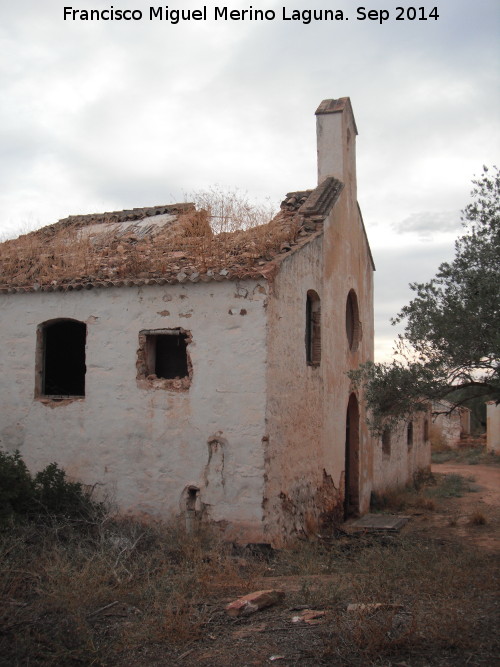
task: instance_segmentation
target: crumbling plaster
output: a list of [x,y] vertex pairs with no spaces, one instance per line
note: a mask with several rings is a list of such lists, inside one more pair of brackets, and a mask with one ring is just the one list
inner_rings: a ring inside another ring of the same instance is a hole
[[[361,362],[373,358],[372,264],[357,207],[349,207],[349,191],[345,190],[324,225],[324,232],[298,253],[291,255],[282,264],[269,299],[268,362],[268,398],[267,411],[268,437],[266,463],[265,516],[267,533],[275,540],[286,539],[292,535],[318,533],[342,519],[344,488],[346,424],[347,407],[352,388],[346,373]],[[311,288],[317,292],[321,300],[322,359],[318,368],[306,364],[305,334],[306,294]],[[364,513],[369,507],[372,479],[372,455],[371,438],[367,426],[360,395],[359,438],[359,510]],[[357,348],[351,351],[347,340],[345,318],[347,296],[352,288],[357,294],[362,335]]]
[[460,443],[461,437],[470,434],[470,409],[463,407],[452,411],[452,405],[446,401],[436,401],[433,406],[433,412],[438,413],[433,416],[431,427],[431,438],[436,444],[443,445],[453,448],[457,448]]
[[[415,414],[412,421],[413,425],[413,442],[409,447],[407,436],[408,422],[400,422],[390,433],[390,453],[384,453],[381,438],[374,437],[373,442],[374,467],[373,486],[373,491],[380,492],[392,488],[399,488],[412,481],[415,475],[420,471],[430,470],[430,454],[431,444],[428,436],[431,417],[430,408],[426,411]],[[427,421],[427,428],[424,426]]]
[[[352,190],[346,189],[325,224],[324,251],[324,266],[325,330],[330,334],[325,339],[325,349],[329,365],[325,370],[325,387],[324,416],[325,432],[336,454],[335,467],[344,462],[344,452],[346,413],[352,387],[346,372],[357,368],[360,364],[373,359],[374,349],[373,286],[373,266],[357,203],[351,201]],[[359,405],[359,511],[364,514],[369,508],[373,469],[371,434],[367,428],[363,396],[361,392],[356,392]],[[353,350],[349,349],[346,331],[346,303],[350,290],[354,290],[357,298],[361,333],[359,343]]]
[[[32,292],[0,295],[5,341],[0,353],[0,399],[5,407],[0,426],[0,447],[20,450],[34,471],[55,460],[75,478],[110,489],[120,509],[159,515],[165,518],[183,512],[189,527],[202,515],[220,524],[226,537],[244,542],[271,542],[275,547],[296,536],[326,534],[347,514],[367,512],[372,490],[407,482],[416,469],[429,465],[429,443],[408,448],[403,436],[393,443],[392,456],[385,458],[368,430],[362,394],[352,386],[346,372],[373,358],[373,263],[357,199],[356,168],[356,127],[349,98],[323,101],[317,111],[319,189],[295,208],[295,196],[286,211],[288,221],[302,220],[308,229],[300,244],[284,244],[278,256],[262,268],[261,279],[251,272],[239,282],[224,269],[210,282],[193,281],[183,272],[176,274],[182,284],[133,286],[133,281],[95,289],[88,283],[71,292]],[[86,397],[58,402],[34,398],[36,331],[39,324],[55,318],[72,318],[87,323]],[[189,375],[182,381],[150,377],[152,350],[144,337],[169,328],[182,330],[186,335]],[[321,364],[306,363],[306,304],[308,290],[315,290],[321,301]],[[346,329],[346,305],[349,293],[355,293],[359,320],[350,330],[360,333],[351,350]],[[351,476],[346,475],[346,421],[349,406]],[[419,442],[419,426],[415,427],[414,439]],[[345,488],[351,496],[344,506]]]
[[288,257],[275,280],[268,306],[268,344],[267,377],[268,388],[266,416],[268,440],[266,444],[266,481],[264,501],[266,531],[270,541],[281,538],[285,540],[292,535],[302,534],[310,512],[315,517],[317,510],[314,505],[315,489],[321,484],[323,453],[323,381],[322,364],[315,366],[307,365],[305,339],[307,290],[315,290],[322,301],[322,239],[320,235],[301,251]]
[[[0,296],[4,342],[2,349],[2,419],[0,425],[0,446],[9,450],[19,449],[33,471],[56,460],[70,475],[86,483],[102,485],[121,509],[167,516],[178,513],[184,489],[190,485],[200,489],[199,499],[213,521],[224,521],[229,535],[233,521],[250,534],[261,530],[264,465],[263,439],[266,392],[265,375],[267,282],[248,280],[243,285],[229,282],[189,285],[134,287],[64,293],[32,293]],[[57,318],[72,318],[87,323],[86,366],[86,396],[53,409],[50,401],[34,400],[36,331],[40,323]],[[180,392],[138,387],[136,367],[139,331],[188,326],[193,339],[188,348],[194,370],[190,389]],[[219,453],[213,450],[214,437],[221,443]]]

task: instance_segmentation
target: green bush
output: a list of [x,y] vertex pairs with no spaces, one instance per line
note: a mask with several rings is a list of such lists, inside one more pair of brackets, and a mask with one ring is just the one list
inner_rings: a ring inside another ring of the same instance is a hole
[[4,453],[0,451],[0,521],[4,521],[14,515],[24,515],[28,513],[33,504],[35,492],[31,476],[18,451],[13,454]]
[[41,521],[54,518],[59,519],[92,521],[102,517],[105,513],[104,504],[93,500],[80,483],[67,480],[65,473],[56,463],[51,463],[33,477],[28,470],[19,452],[12,454],[0,452],[0,524],[15,521]]

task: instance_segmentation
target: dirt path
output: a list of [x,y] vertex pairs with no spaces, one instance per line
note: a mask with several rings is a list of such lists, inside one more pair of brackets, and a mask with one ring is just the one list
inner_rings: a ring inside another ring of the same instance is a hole
[[473,477],[475,484],[479,487],[478,492],[478,498],[473,501],[479,500],[489,505],[500,507],[500,468],[483,465],[473,465],[452,463],[432,464],[432,472],[438,474],[458,474],[466,478]]
[[432,512],[415,513],[407,530],[441,537],[447,539],[459,539],[474,545],[474,547],[500,553],[500,468],[492,466],[466,464],[452,462],[432,465],[432,472],[436,475],[459,475],[466,480],[468,487],[460,497],[451,497],[436,500],[436,510]]

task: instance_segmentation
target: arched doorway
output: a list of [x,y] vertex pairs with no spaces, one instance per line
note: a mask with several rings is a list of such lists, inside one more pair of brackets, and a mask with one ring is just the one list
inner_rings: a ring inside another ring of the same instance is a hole
[[344,520],[359,514],[359,411],[358,400],[354,393],[350,395],[347,409],[346,420],[345,457],[345,478],[344,501]]

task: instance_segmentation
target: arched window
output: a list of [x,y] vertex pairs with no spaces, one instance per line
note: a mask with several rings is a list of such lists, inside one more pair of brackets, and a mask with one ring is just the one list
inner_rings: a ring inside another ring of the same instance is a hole
[[385,427],[382,433],[382,451],[384,455],[390,456],[391,452],[391,431],[389,427]]
[[306,334],[305,338],[306,344],[306,356],[307,364],[313,366],[319,366],[321,359],[321,303],[318,294],[313,290],[307,291],[306,310]]
[[59,319],[41,324],[38,328],[37,361],[37,372],[36,395],[42,397],[85,397],[85,376],[86,372],[85,353],[87,328],[85,323],[70,319]]
[[355,291],[351,289],[348,295],[346,303],[346,316],[345,320],[346,326],[346,332],[348,344],[351,351],[355,351],[357,349],[361,336],[361,327],[359,319],[359,310],[357,297]]
[[410,421],[407,426],[407,446],[410,447],[413,445],[413,421]]

